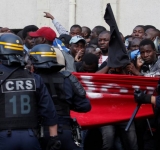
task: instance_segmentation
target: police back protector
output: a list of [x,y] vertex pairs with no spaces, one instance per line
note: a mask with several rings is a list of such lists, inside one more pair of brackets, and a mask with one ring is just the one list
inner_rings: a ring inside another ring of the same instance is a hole
[[[7,129],[17,129],[32,128],[36,128],[38,123],[38,119],[37,114],[38,116],[37,107],[37,102],[35,93],[36,89],[35,79],[34,79],[32,74],[27,71],[29,70],[19,69],[14,72],[1,84],[0,99],[0,130]],[[6,76],[5,72],[8,72],[8,67],[1,65],[0,64],[1,75],[0,73],[0,77],[1,83],[3,79],[4,81],[4,76]]]
[[64,81],[65,77],[62,73],[58,72],[56,73],[40,73],[40,75],[43,79],[44,83],[45,83],[52,98],[55,105],[56,110],[58,115],[63,116],[70,116],[70,111],[69,104],[66,102],[64,88]]
[[40,75],[45,83],[47,87],[50,94],[51,95],[56,108],[57,114],[61,116],[70,116],[70,104],[67,103],[66,98],[64,86],[64,82],[65,78],[68,78],[72,86],[74,93],[79,96],[83,98],[86,96],[86,93],[84,89],[80,83],[79,83],[77,78],[74,76],[68,71],[61,71],[63,72],[49,73],[44,73],[40,74]]

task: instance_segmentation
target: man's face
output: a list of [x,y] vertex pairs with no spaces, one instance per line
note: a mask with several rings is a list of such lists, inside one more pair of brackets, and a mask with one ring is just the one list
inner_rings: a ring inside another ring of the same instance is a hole
[[82,27],[82,37],[84,38],[89,36],[85,27]]
[[140,48],[140,52],[142,60],[147,64],[150,64],[154,62],[156,58],[156,51],[150,46],[152,45],[144,45],[146,46],[141,46]]
[[29,36],[27,32],[27,37],[25,38],[24,43],[28,49],[31,49],[34,45],[34,38]]
[[87,65],[84,61],[80,69],[80,72],[93,73],[95,73],[97,71],[97,67],[96,63],[95,63],[91,65]]
[[76,43],[72,43],[70,46],[70,51],[73,57],[75,58],[76,54],[81,50],[83,54],[85,51],[85,43],[81,41],[80,41]]
[[130,50],[133,51],[139,49],[139,45],[141,41],[141,40],[137,38],[138,39],[134,39],[132,40]]
[[96,32],[96,28],[93,28],[91,32],[90,40],[91,39],[93,39],[97,37],[98,36]]
[[80,28],[74,27],[72,27],[70,31],[70,36],[73,36],[71,37],[78,35],[82,35]]
[[86,28],[84,27],[82,27],[82,36],[85,37],[86,32]]
[[153,41],[154,39],[154,35],[152,31],[154,30],[152,29],[147,29],[143,37],[143,39],[149,39]]
[[106,33],[102,34],[100,34],[98,38],[98,43],[99,47],[101,50],[102,51],[108,51],[109,43],[110,38],[110,34]]
[[143,38],[144,34],[144,29],[141,27],[135,27],[133,30],[132,36],[135,37]]
[[37,37],[35,38],[34,39],[34,45],[43,44],[44,42],[44,38],[42,37]]

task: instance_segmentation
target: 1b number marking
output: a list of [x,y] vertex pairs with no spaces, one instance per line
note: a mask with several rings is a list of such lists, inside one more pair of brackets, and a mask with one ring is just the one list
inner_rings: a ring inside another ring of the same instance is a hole
[[29,95],[13,95],[13,96],[8,98],[7,100],[6,98],[5,111],[6,117],[16,117],[16,116],[18,117],[22,115],[26,115],[30,113],[31,111],[30,99]]

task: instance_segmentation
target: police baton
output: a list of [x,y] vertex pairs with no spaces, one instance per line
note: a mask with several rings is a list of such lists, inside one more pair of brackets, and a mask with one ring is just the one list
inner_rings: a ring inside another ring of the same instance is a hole
[[[128,131],[137,113],[141,105],[142,104],[137,104],[137,105],[128,123],[125,129],[125,131]],[[136,89],[135,92],[138,93],[141,91],[138,89]],[[146,91],[143,92],[146,93]]]
[[128,131],[137,113],[141,105],[142,104],[138,104],[135,109],[127,125],[125,129],[125,131]]

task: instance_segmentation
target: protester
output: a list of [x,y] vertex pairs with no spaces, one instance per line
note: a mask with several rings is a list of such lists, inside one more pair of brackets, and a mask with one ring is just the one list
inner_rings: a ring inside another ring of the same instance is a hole
[[83,26],[82,29],[82,36],[86,41],[88,44],[90,42],[90,38],[91,30],[89,27]]
[[25,54],[29,53],[29,52],[34,45],[34,41],[33,36],[32,38],[29,34],[29,32],[33,32],[38,30],[38,27],[34,25],[29,25],[25,27],[24,27],[22,31],[22,33],[24,44],[24,52]]
[[84,38],[78,35],[73,37],[72,37],[69,43],[70,43],[70,47],[69,45],[70,50],[70,54],[72,55],[76,62],[77,62],[81,61],[83,56],[85,53],[86,42]]
[[91,39],[87,46],[93,46],[94,48],[98,48],[99,47],[98,44],[98,38],[93,38],[95,39]]
[[53,42],[53,46],[61,50],[67,52],[65,53],[69,53],[70,49],[69,51],[69,42],[71,38],[71,36],[66,34],[62,34],[58,37],[60,38],[55,38]]
[[128,50],[132,51],[137,50],[139,49],[139,45],[142,39],[140,38],[133,38],[130,45],[130,49]]
[[[99,129],[101,129],[102,137],[102,150],[111,150],[116,148],[113,147],[119,147],[116,149],[132,150],[138,150],[137,138],[136,131],[134,123],[134,121],[131,125],[129,129],[130,130],[126,132],[125,129],[127,125],[127,122],[124,122],[120,123],[114,124],[103,126]],[[111,68],[108,70],[108,74],[117,74],[121,75],[122,74],[126,74],[126,70],[122,69],[122,67],[118,68]],[[115,142],[117,137],[121,139],[119,140],[121,141]]]
[[[43,44],[48,44],[52,46],[53,44],[54,39],[55,41],[56,35],[55,31],[48,27],[43,27],[41,28],[35,32],[31,32],[28,34],[32,37],[34,37],[34,45]],[[57,58],[58,63],[64,65],[65,65],[65,70],[67,70],[71,72],[75,71],[76,70],[74,64],[74,60],[72,56],[68,53],[64,51],[59,49],[60,48],[54,48],[56,52]]]
[[98,44],[101,51],[101,55],[102,54],[99,60],[99,65],[100,67],[99,68],[101,69],[105,66],[107,65],[108,51],[109,42],[110,38],[110,32],[108,31],[104,31],[100,33],[98,37]]
[[160,31],[157,29],[150,28],[146,30],[144,35],[143,38],[145,39],[149,39],[153,41],[155,40],[158,35],[159,37]]
[[148,29],[156,29],[156,27],[152,25],[145,25],[144,27],[145,31]]
[[107,31],[105,27],[101,26],[96,26],[92,29],[90,37],[91,40],[95,38],[98,38],[99,34],[104,31]]
[[92,73],[96,72],[98,69],[98,57],[95,55],[91,53],[87,53],[89,54],[85,54],[84,57],[83,57],[81,62],[78,62],[74,65],[76,65],[76,68],[77,72],[81,72]]
[[59,37],[59,38],[65,45],[69,50],[69,41],[70,41],[72,37],[69,35],[65,34],[61,34]]
[[132,73],[134,75],[142,75],[151,76],[149,75],[155,76],[155,75],[160,73],[160,59],[158,59],[156,55],[156,51],[154,43],[150,40],[149,39],[145,39],[143,40],[142,40],[139,46],[140,53],[141,57],[144,62],[140,62],[139,66],[137,67],[139,68],[135,68],[135,67],[132,63],[129,65],[127,67],[128,72]]
[[95,54],[98,58],[99,61],[101,55],[101,51],[100,48],[95,48],[94,46],[90,45],[88,45],[85,50],[85,54],[90,53]]
[[132,36],[134,39],[136,37],[143,38],[145,31],[144,26],[140,25],[137,26],[133,29]]
[[50,13],[46,12],[45,13],[44,11],[45,15],[44,17],[49,18],[51,19],[55,27],[56,27],[57,31],[60,35],[63,34],[68,34],[72,36],[78,35],[82,35],[82,30],[81,26],[80,26],[76,24],[74,25],[70,28],[70,32],[66,31],[66,29],[58,22],[57,21]]

